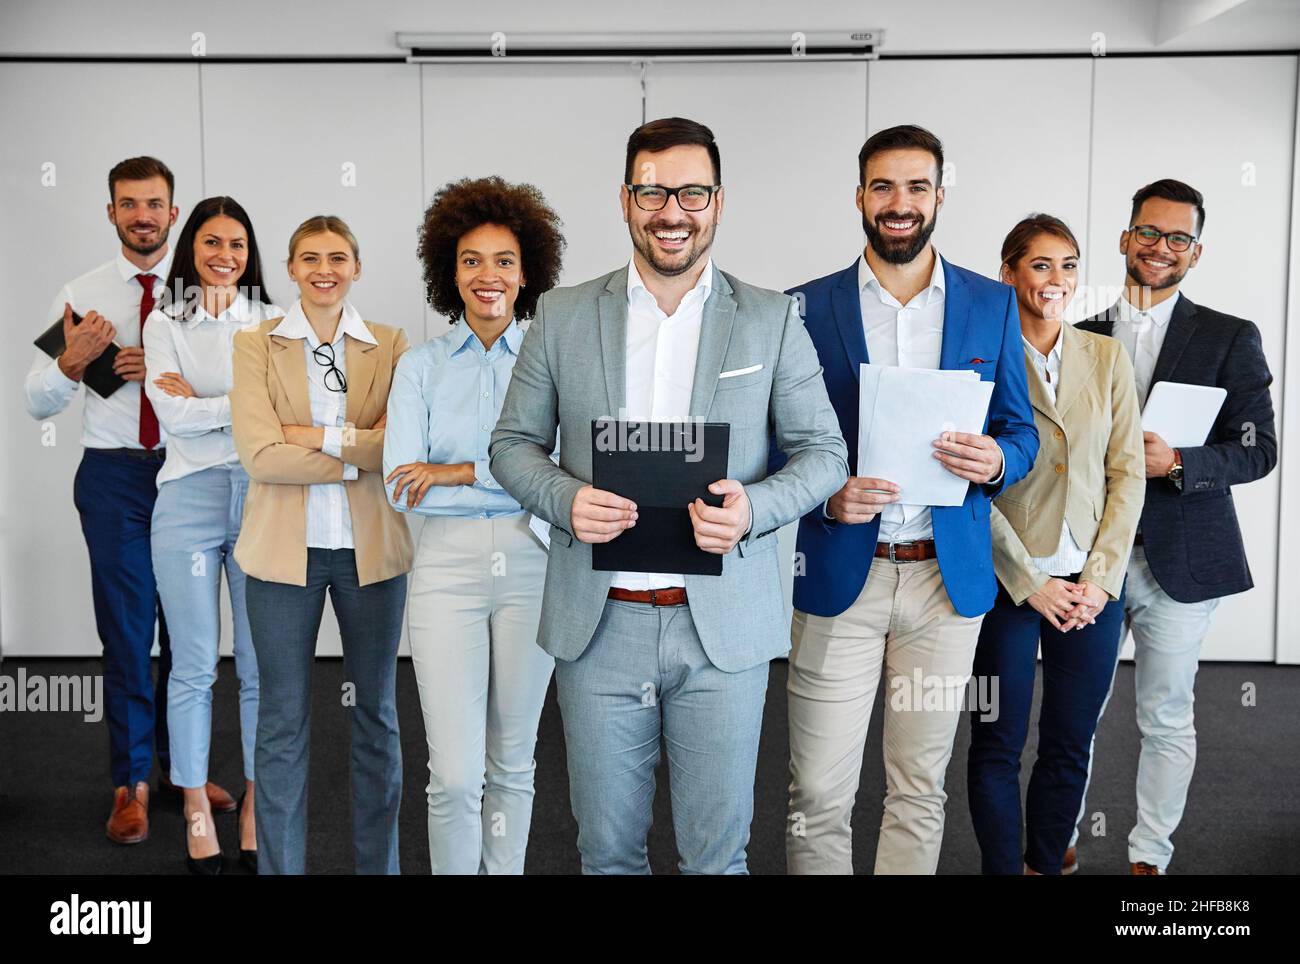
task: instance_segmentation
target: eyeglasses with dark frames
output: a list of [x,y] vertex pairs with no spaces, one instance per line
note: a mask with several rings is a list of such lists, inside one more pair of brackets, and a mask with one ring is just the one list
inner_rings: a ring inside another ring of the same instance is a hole
[[645,211],[658,211],[664,209],[670,196],[676,196],[679,207],[684,211],[699,212],[708,208],[715,193],[720,189],[722,185],[683,185],[674,189],[652,184],[624,185],[632,195],[638,208]]
[[326,369],[324,376],[324,384],[328,390],[341,393],[346,392],[347,386],[345,375],[336,365],[336,357],[332,343],[323,343],[317,347],[312,349],[313,358],[320,366]]
[[1178,252],[1185,251],[1198,240],[1196,236],[1177,231],[1169,232],[1162,232],[1156,227],[1152,225],[1135,225],[1128,230],[1134,237],[1138,243],[1144,246],[1155,246],[1163,237],[1171,251]]

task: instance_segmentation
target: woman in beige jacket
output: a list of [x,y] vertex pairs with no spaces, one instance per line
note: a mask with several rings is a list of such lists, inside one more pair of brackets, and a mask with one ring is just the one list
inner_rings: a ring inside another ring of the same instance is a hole
[[[1114,671],[1123,628],[1125,571],[1145,493],[1144,450],[1131,362],[1118,341],[1063,324],[1063,314],[1077,287],[1079,246],[1069,228],[1057,218],[1039,214],[1021,221],[1003,242],[1001,280],[1016,287],[1031,401],[1041,446],[1030,474],[996,498],[991,516],[995,570],[1000,584],[997,601],[982,623],[973,672],[997,681],[996,714],[973,713],[968,769],[969,801],[985,874],[1061,874],[1067,865],[1066,852],[1086,785],[1091,741]],[[1022,821],[1019,771],[1030,716],[1039,645],[1044,677],[1038,748]]]
[[288,269],[301,295],[287,314],[235,335],[231,411],[236,450],[251,480],[235,556],[246,575],[246,601],[262,691],[255,752],[259,874],[304,873],[312,666],[327,589],[341,630],[347,686],[343,701],[352,718],[351,780],[357,873],[398,873],[397,822],[402,773],[395,695],[396,658],[413,548],[405,522],[388,504],[381,471],[386,407],[392,375],[408,343],[401,329],[364,321],[346,297],[361,268],[356,240],[346,224],[334,217],[312,217],[297,229],[290,242]]

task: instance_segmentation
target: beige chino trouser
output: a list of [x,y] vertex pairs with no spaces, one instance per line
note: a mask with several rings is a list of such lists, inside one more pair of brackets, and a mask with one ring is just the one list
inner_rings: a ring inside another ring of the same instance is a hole
[[853,873],[850,819],[858,787],[870,717],[882,671],[886,682],[883,734],[887,790],[875,865],[876,874],[932,874],[936,869],[944,827],[945,777],[960,716],[966,705],[966,690],[983,617],[965,618],[954,611],[935,560],[906,563],[874,559],[862,594],[844,613],[830,618],[794,611],[788,679],[791,770],[787,856],[788,873]]

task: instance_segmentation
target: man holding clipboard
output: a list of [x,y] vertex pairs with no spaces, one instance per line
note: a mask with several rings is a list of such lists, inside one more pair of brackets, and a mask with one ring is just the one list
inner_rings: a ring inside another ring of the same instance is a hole
[[[643,125],[629,137],[620,205],[635,248],[630,264],[593,281],[544,293],[523,342],[490,447],[491,473],[516,500],[552,526],[539,644],[556,658],[556,686],[564,723],[572,800],[584,873],[648,873],[647,846],[661,737],[667,745],[679,866],[684,873],[745,873],[760,725],[771,659],[787,651],[776,530],[835,493],[847,476],[845,449],[817,362],[793,299],[746,284],[714,267],[709,254],[723,205],[718,148],[708,127],[670,117]],[[726,475],[678,506],[678,522],[591,484],[594,460],[621,455],[600,440],[605,417],[642,424],[686,421],[705,445],[704,462],[717,458],[707,447],[723,423],[727,425]],[[721,556],[721,575],[644,571],[657,565],[653,551],[640,564],[628,553],[623,572],[597,567],[592,546],[615,543],[639,523],[688,526],[697,551]],[[769,425],[791,459],[780,472],[766,471]],[[559,466],[550,460],[559,429]]]
[[1145,502],[1128,570],[1126,611],[1135,644],[1137,719],[1142,736],[1137,779],[1137,824],[1128,837],[1130,871],[1144,875],[1164,873],[1173,853],[1171,838],[1181,819],[1195,762],[1194,685],[1201,647],[1219,598],[1253,587],[1230,487],[1265,477],[1277,463],[1277,443],[1269,386],[1272,379],[1255,324],[1196,304],[1178,291],[1183,278],[1199,259],[1205,214],[1201,192],[1182,182],[1166,178],[1141,188],[1133,197],[1129,225],[1120,235],[1120,250],[1126,261],[1125,295],[1110,309],[1080,324],[1079,328],[1117,338],[1133,360],[1139,400],[1145,405],[1157,382],[1182,383],[1165,387],[1217,386],[1227,391],[1203,445],[1172,448],[1158,432],[1144,431],[1147,484]]
[[861,366],[865,364],[976,373],[965,377],[994,383],[982,433],[942,432],[913,440],[921,461],[931,456],[967,485],[960,505],[909,505],[897,479],[852,477],[840,491],[800,520],[797,548],[807,571],[795,575],[791,657],[788,676],[791,764],[787,865],[790,873],[853,873],[850,822],[875,693],[883,677],[887,684],[884,734],[887,793],[875,864],[876,873],[934,873],[944,829],[945,775],[965,697],[982,619],[995,600],[989,502],[1003,487],[1017,483],[1032,467],[1039,445],[1029,400],[1015,290],[941,260],[929,240],[943,199],[941,143],[931,132],[911,125],[884,130],[870,137],[859,153],[857,203],[868,242],[861,257],[845,270],[796,288],[849,451],[849,463],[857,473]]
[[[108,838],[120,844],[135,844],[148,837],[148,783],[156,750],[161,766],[160,787],[170,787],[166,697],[170,660],[169,640],[157,596],[150,546],[151,520],[157,491],[156,477],[165,459],[165,436],[143,390],[145,371],[141,332],[157,297],[161,297],[172,259],[167,236],[179,213],[173,202],[174,176],[164,163],[149,156],[120,161],[109,173],[108,221],[114,226],[121,246],[113,259],[62,287],[44,321],[62,319],[37,344],[56,346],[49,352],[39,350],[24,383],[26,410],[41,422],[63,412],[86,383],[81,435],[84,452],[74,483],[74,498],[89,553],[96,625],[104,650],[104,681],[114,802],[106,830]],[[207,784],[214,810],[232,810],[236,803],[220,786]],[[160,655],[157,683],[152,681],[151,654],[156,624]]]

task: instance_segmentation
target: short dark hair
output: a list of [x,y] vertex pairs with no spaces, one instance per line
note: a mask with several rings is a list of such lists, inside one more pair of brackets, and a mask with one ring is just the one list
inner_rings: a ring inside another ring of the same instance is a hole
[[639,127],[629,136],[626,153],[624,184],[634,184],[633,169],[636,156],[640,151],[657,152],[677,146],[692,145],[706,147],[712,164],[714,184],[721,184],[720,153],[712,131],[700,123],[680,117],[670,117],[651,121]]
[[1013,269],[1026,253],[1032,241],[1042,234],[1054,236],[1064,241],[1074,249],[1076,259],[1080,254],[1080,246],[1074,234],[1062,219],[1043,213],[1034,213],[1020,221],[1008,234],[1004,240],[1001,250],[1001,263]]
[[1193,205],[1197,212],[1196,234],[1200,236],[1205,220],[1205,212],[1202,194],[1186,183],[1173,179],[1166,178],[1151,183],[1139,189],[1133,196],[1129,222],[1129,227],[1133,226],[1143,204],[1147,199],[1156,198]]
[[171,170],[159,159],[149,156],[141,156],[126,159],[115,165],[110,171],[108,177],[108,184],[110,191],[110,202],[115,203],[115,187],[117,182],[127,180],[145,180],[155,177],[163,177],[167,185],[169,206],[174,196],[174,176]]
[[865,171],[868,160],[877,153],[890,150],[903,149],[920,149],[930,152],[935,158],[937,171],[936,188],[942,185],[944,160],[942,142],[930,131],[915,125],[900,125],[879,131],[867,139],[858,155],[859,185],[866,186]]
[[206,222],[217,216],[228,216],[239,222],[246,232],[248,240],[247,258],[244,271],[236,283],[240,292],[249,299],[269,305],[273,303],[265,285],[259,249],[251,220],[245,209],[230,196],[218,196],[201,200],[190,213],[176,241],[175,251],[165,286],[174,317],[180,320],[188,320],[181,312],[194,304],[185,302],[191,290],[202,285],[194,255],[194,244],[198,233]]
[[495,224],[509,229],[519,240],[521,265],[528,283],[519,291],[513,308],[516,319],[532,318],[540,296],[558,283],[565,244],[560,217],[547,203],[540,190],[529,183],[511,184],[497,175],[476,179],[467,178],[444,185],[435,195],[424,216],[420,229],[418,253],[422,263],[426,297],[433,310],[453,319],[465,309],[456,281],[458,243],[465,234],[484,224]]

